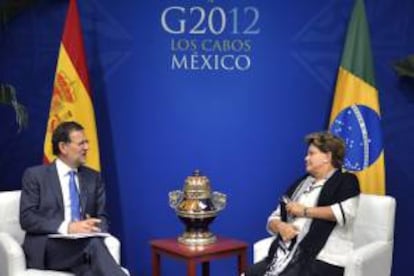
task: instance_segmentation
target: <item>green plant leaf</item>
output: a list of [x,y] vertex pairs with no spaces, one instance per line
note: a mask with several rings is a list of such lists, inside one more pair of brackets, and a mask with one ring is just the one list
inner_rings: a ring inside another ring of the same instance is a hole
[[407,57],[394,63],[394,68],[400,77],[409,77],[414,78],[414,55],[411,55]]
[[1,104],[10,105],[14,108],[16,116],[16,122],[18,126],[18,131],[19,133],[22,129],[27,128],[28,124],[28,114],[26,108],[21,104],[17,101],[16,92],[15,88],[11,85],[7,84],[0,84],[0,102]]

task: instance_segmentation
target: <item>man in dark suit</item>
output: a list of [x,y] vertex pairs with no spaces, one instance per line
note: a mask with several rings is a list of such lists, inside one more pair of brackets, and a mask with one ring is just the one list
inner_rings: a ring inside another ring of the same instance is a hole
[[26,170],[22,180],[22,191],[20,205],[20,223],[26,234],[23,246],[27,261],[27,265],[32,268],[71,271],[77,275],[110,276],[126,275],[112,257],[105,245],[102,238],[97,237],[76,239],[50,238],[49,234],[62,234],[108,232],[107,216],[105,212],[105,188],[99,173],[85,166],[87,152],[89,148],[82,125],[75,122],[64,122],[55,129],[52,138],[53,153],[58,157],[52,164],[33,167]]

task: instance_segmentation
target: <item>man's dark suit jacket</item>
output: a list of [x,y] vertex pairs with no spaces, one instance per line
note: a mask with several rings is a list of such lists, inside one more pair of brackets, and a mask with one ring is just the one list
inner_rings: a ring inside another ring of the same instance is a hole
[[[45,255],[47,239],[49,234],[57,233],[58,228],[64,219],[64,210],[62,193],[55,162],[49,165],[44,165],[28,168],[25,172],[22,179],[22,190],[20,204],[20,222],[22,229],[26,231],[23,247],[26,257],[28,267],[41,269],[45,269]],[[105,233],[108,229],[107,216],[105,212],[105,188],[99,173],[85,166],[81,166],[78,170],[78,176],[80,191],[81,217],[85,218],[87,214],[91,216],[102,220],[101,228]]]

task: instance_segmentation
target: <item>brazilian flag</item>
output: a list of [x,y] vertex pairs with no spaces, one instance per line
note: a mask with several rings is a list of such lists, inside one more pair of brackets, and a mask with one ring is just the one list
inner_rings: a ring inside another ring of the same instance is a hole
[[362,193],[385,194],[385,188],[384,153],[383,149],[378,92],[375,81],[368,24],[365,13],[364,0],[356,0],[349,24],[344,48],[338,75],[333,104],[330,119],[330,131],[344,139],[346,146],[346,154],[344,162],[344,169],[355,173],[359,180]]

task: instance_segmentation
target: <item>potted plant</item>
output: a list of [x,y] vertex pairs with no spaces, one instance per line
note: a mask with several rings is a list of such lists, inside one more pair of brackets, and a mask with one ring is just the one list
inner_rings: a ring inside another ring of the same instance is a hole
[[[0,83],[0,104],[7,105],[13,107],[16,114],[16,122],[18,125],[18,130],[19,132],[28,125],[28,116],[26,110],[26,108],[17,101],[16,90],[12,85],[8,84]],[[5,29],[8,22],[20,12],[34,3],[38,0],[23,0],[19,1],[11,0],[7,0],[0,4],[0,30]]]

